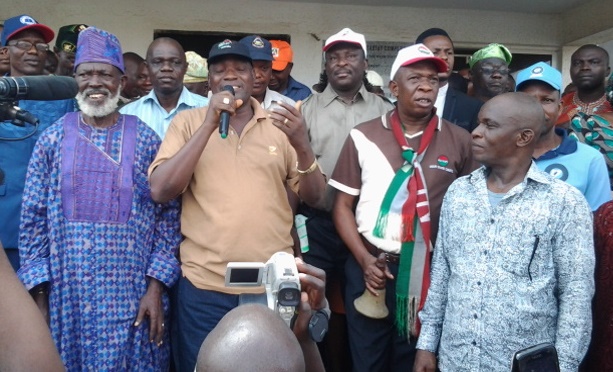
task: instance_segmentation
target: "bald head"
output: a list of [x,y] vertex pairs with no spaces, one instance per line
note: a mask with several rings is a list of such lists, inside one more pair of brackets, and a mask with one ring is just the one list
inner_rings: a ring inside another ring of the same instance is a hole
[[149,46],[147,51],[146,58],[148,61],[152,56],[152,52],[162,44],[166,44],[173,47],[180,51],[180,53],[184,55],[185,52],[184,52],[183,48],[179,42],[174,39],[167,37],[162,37],[155,39]]
[[546,117],[542,107],[534,97],[524,93],[504,93],[493,98],[484,104],[479,114],[479,125],[473,132],[473,151],[475,160],[487,166],[515,164],[531,160],[533,150],[545,126]]
[[265,306],[258,304],[246,304],[238,307],[226,314],[204,341],[198,354],[197,371],[217,372],[234,371],[251,371],[292,372],[305,370],[304,358],[299,344],[295,336],[280,317]]
[[541,127],[545,118],[544,112],[542,107],[534,97],[525,93],[517,92],[512,92],[500,95],[493,98],[484,105],[494,108],[500,113],[500,116],[506,118],[509,125],[513,125],[517,127],[529,128],[538,131]]

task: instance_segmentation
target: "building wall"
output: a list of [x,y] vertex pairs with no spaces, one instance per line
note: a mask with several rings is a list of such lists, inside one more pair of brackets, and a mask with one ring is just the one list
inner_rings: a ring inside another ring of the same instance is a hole
[[350,27],[355,31],[365,34],[368,41],[401,41],[412,42],[420,32],[430,27],[441,27],[448,31],[457,46],[466,47],[479,47],[491,42],[500,42],[508,46],[512,51],[554,54],[554,61],[561,61],[559,20],[558,16],[498,12],[413,8],[352,6],[261,0],[227,0],[223,1],[195,0],[164,1],[160,0],[111,0],[92,2],[69,0],[58,0],[53,2],[12,2],[1,6],[0,20],[25,12],[56,30],[62,25],[74,23],[84,23],[102,28],[115,33],[119,38],[125,51],[134,51],[143,55],[156,29],[260,33],[273,33],[290,34],[295,53],[294,77],[310,86],[317,81],[321,67],[321,45],[327,37],[345,27]]

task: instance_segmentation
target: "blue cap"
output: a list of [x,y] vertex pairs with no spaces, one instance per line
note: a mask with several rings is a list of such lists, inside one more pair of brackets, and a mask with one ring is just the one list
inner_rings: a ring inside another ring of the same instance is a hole
[[516,91],[520,91],[521,85],[528,81],[541,81],[549,85],[556,90],[560,91],[562,86],[562,76],[560,72],[545,62],[540,62],[520,71],[517,76],[516,83]]
[[53,30],[47,26],[39,23],[33,18],[26,14],[21,15],[10,18],[4,21],[4,24],[0,39],[1,43],[1,46],[6,46],[9,39],[16,34],[27,29],[31,29],[40,32],[45,42],[48,43],[54,38],[55,34]]
[[247,47],[251,56],[251,59],[254,60],[273,61],[272,47],[271,43],[267,40],[257,35],[253,35],[242,38],[239,42]]

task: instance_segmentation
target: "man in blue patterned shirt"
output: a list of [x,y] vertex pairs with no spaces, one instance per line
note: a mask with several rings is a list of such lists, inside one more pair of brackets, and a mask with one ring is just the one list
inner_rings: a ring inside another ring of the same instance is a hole
[[431,281],[424,309],[419,315],[422,325],[414,371],[436,371],[436,351],[440,371],[510,371],[514,352],[544,342],[553,343],[558,350],[561,371],[576,371],[588,347],[591,330],[591,301],[594,289],[594,261],[591,214],[586,200],[577,189],[539,170],[531,157],[545,118],[542,108],[534,98],[522,93],[508,93],[493,98],[484,105],[479,115],[479,125],[472,133],[474,158],[485,166],[451,184],[443,202],[437,242],[434,252]]

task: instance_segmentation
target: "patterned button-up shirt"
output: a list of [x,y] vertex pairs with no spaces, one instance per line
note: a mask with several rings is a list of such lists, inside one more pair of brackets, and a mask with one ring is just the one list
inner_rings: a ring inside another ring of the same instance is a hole
[[437,243],[432,264],[432,280],[424,309],[420,314],[422,328],[417,348],[439,353],[439,368],[443,371],[509,371],[514,352],[542,342],[553,342],[558,350],[561,371],[576,371],[589,345],[591,329],[591,301],[594,289],[594,261],[592,223],[590,209],[584,198],[575,188],[540,171],[533,162],[523,182],[513,187],[495,207],[491,208],[486,183],[487,170],[483,167],[455,181],[450,187],[443,202]]

